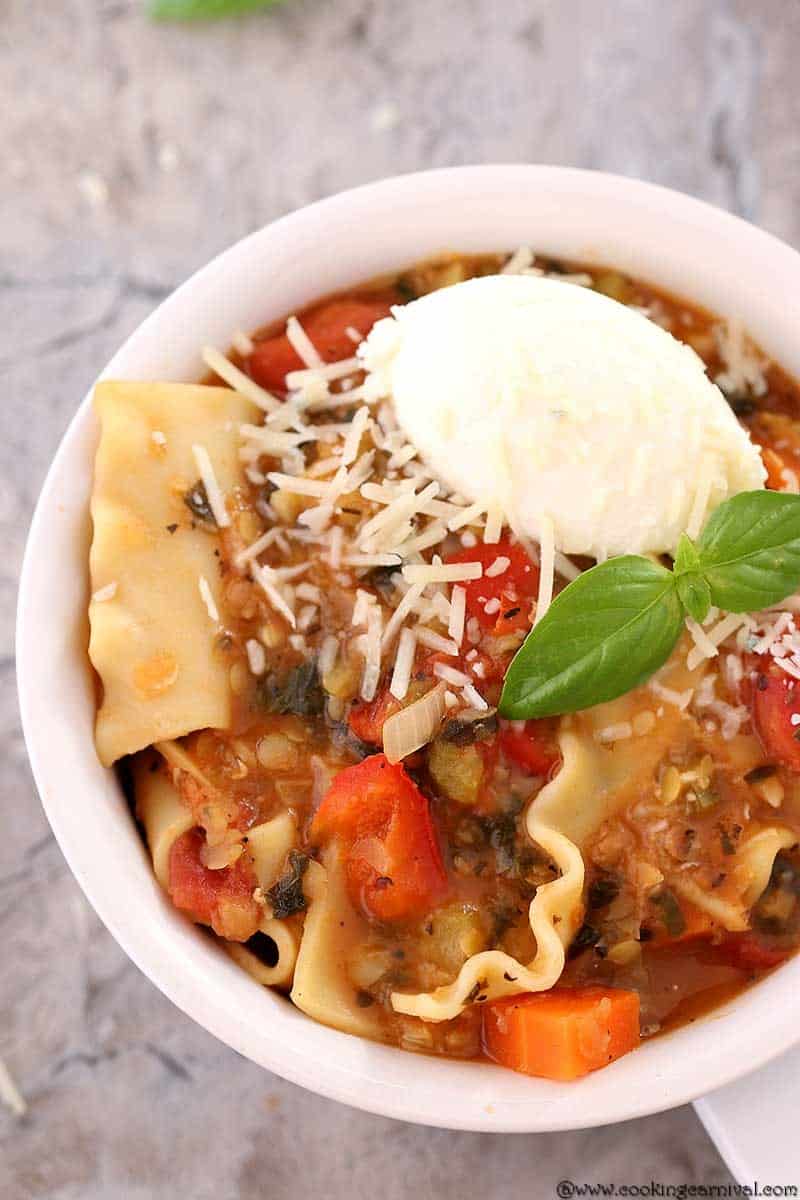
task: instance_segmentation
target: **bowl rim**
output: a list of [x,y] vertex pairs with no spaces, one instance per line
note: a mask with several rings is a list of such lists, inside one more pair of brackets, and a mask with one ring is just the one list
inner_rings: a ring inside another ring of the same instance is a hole
[[[544,1102],[527,1106],[522,1100],[494,1105],[475,1073],[459,1065],[369,1043],[361,1054],[351,1046],[342,1053],[347,1062],[319,1061],[304,1045],[327,1052],[352,1036],[319,1026],[320,1038],[297,1036],[294,1047],[275,1038],[266,1050],[262,1039],[258,1050],[234,1018],[234,1000],[245,1002],[244,992],[226,962],[214,974],[231,995],[201,996],[202,985],[208,982],[207,966],[196,965],[182,978],[169,960],[175,948],[183,967],[203,936],[194,928],[182,929],[183,919],[163,912],[152,931],[130,917],[88,857],[72,815],[56,794],[47,727],[41,723],[43,697],[37,668],[41,607],[35,603],[43,549],[52,541],[51,524],[60,503],[58,487],[71,460],[85,461],[92,385],[62,437],[46,477],[30,525],[20,580],[17,614],[17,674],[22,725],[33,774],[45,812],[67,862],[90,903],[127,955],[176,1005],[229,1046],[285,1078],[319,1094],[377,1114],[444,1128],[501,1132],[551,1131],[592,1127],[658,1112],[691,1100],[761,1066],[800,1040],[788,1004],[795,980],[800,981],[800,956],[746,994],[747,1002],[717,1010],[699,1024],[730,1017],[741,1035],[747,1019],[737,1010],[771,1012],[773,1018],[757,1036],[744,1036],[748,1056],[744,1068],[729,1036],[723,1051],[710,1047],[659,1087],[646,1088],[629,1069],[634,1086],[597,1085],[599,1077],[623,1081],[616,1064],[578,1084],[542,1086],[543,1081],[524,1080],[536,1095],[551,1096],[553,1110],[544,1116]],[[309,226],[397,198],[410,205],[412,194],[449,195],[468,184],[578,189],[586,198],[623,197],[626,203],[667,211],[689,230],[713,229],[768,261],[777,273],[800,283],[800,255],[779,239],[718,208],[671,189],[607,173],[531,164],[490,164],[408,173],[349,189],[279,218],[225,249],[164,299],[124,342],[99,377],[107,377],[136,356],[138,347],[191,297],[221,281],[260,239],[299,236]],[[388,1054],[412,1060],[419,1086],[386,1085]],[[656,1041],[691,1047],[683,1028]],[[465,1082],[477,1083],[481,1100],[467,1102],[461,1093]],[[766,996],[785,995],[776,1020]],[[468,1064],[487,1076],[498,1068]],[[154,886],[155,906],[167,905]],[[440,1083],[445,1070],[455,1086]],[[453,1090],[444,1112],[441,1096]],[[656,1043],[638,1049],[637,1058]]]

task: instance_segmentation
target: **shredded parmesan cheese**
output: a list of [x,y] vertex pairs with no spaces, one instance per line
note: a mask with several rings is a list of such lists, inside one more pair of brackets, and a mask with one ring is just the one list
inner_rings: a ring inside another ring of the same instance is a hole
[[554,582],[554,561],[555,551],[553,522],[543,513],[539,520],[540,538],[540,574],[535,619],[534,623],[538,623],[546,613],[552,601]]
[[192,447],[193,454],[215,522],[220,529],[230,526],[230,518],[226,509],[223,495],[216,478],[210,458],[204,446],[195,443]]
[[259,385],[232,363],[229,359],[213,346],[205,346],[202,352],[202,358],[206,366],[238,392],[254,403],[266,413],[274,412],[280,405],[280,401],[274,396]]
[[215,624],[219,624],[219,612],[206,576],[200,575],[198,579],[198,586],[200,594],[210,619]]

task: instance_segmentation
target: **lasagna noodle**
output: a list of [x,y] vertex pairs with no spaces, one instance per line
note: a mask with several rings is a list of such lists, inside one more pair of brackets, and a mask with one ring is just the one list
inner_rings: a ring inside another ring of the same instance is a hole
[[[172,847],[179,838],[196,825],[193,816],[155,754],[149,751],[137,755],[134,764],[134,783],[137,813],[143,825],[157,880],[165,891],[169,892],[169,860]],[[258,982],[267,985],[286,985],[291,981],[298,952],[298,935],[289,923],[275,918],[268,906],[258,930],[274,942],[278,960],[270,967],[243,945],[222,940],[226,952]],[[271,888],[282,871],[289,852],[296,842],[296,822],[290,813],[282,813],[247,830],[247,852],[251,858],[258,885],[265,893]],[[180,746],[174,743],[161,743],[158,748],[172,769],[189,770],[193,761]],[[196,778],[205,779],[195,768],[192,772]]]
[[[435,1022],[454,1018],[460,1013],[477,987],[481,997],[491,1000],[515,993],[544,991],[555,985],[565,966],[566,951],[583,918],[584,863],[581,849],[601,824],[624,806],[634,789],[655,777],[657,767],[674,737],[678,723],[689,719],[678,708],[667,709],[658,725],[647,737],[625,740],[607,747],[597,738],[601,730],[628,722],[642,703],[635,693],[563,720],[559,738],[563,762],[560,771],[532,802],[526,816],[526,828],[530,839],[548,853],[561,873],[558,879],[539,887],[528,912],[537,950],[532,962],[524,966],[500,950],[481,951],[466,961],[454,982],[426,994],[392,994],[394,1010]],[[686,686],[689,673],[677,667],[669,686]]]
[[384,1037],[376,1006],[361,1008],[357,1006],[353,987],[348,974],[348,954],[359,939],[361,924],[348,899],[338,848],[333,845],[324,854],[324,865],[311,861],[304,879],[304,888],[309,904],[296,965],[291,997],[296,1006],[317,1021],[348,1033],[380,1040]]
[[197,443],[208,451],[220,489],[227,494],[241,481],[238,425],[254,417],[254,406],[233,390],[209,386],[159,383],[103,382],[95,390],[95,404],[101,428],[91,505],[93,531],[90,564],[92,594],[111,596],[90,602],[90,657],[104,688],[96,724],[96,748],[104,765],[162,739],[177,737],[196,729],[229,725],[230,693],[226,663],[213,647],[217,628],[199,588],[204,577],[218,611],[222,608],[217,536],[193,522],[182,497],[199,479],[192,448]]
[[266,963],[244,944],[223,941],[223,946],[227,954],[258,983],[265,986],[284,987],[292,983],[298,952],[298,938],[293,928],[286,921],[264,918],[258,930],[275,944],[276,962],[271,966]]

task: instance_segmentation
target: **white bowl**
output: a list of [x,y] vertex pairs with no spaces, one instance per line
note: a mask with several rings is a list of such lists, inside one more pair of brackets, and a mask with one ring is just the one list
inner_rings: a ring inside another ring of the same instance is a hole
[[[314,1023],[278,994],[259,987],[164,899],[113,772],[101,768],[93,748],[94,695],[86,655],[88,508],[97,427],[87,396],[55,456],[33,520],[22,574],[18,626],[18,675],[24,729],[33,770],[50,823],[72,870],[102,920],[132,959],[174,1003],[235,1050],[295,1083],[372,1112],[442,1127],[490,1131],[549,1131],[590,1126],[636,1117],[686,1102],[766,1062],[800,1038],[794,1003],[800,986],[800,956],[747,993],[701,1021],[650,1042],[600,1073],[567,1085],[529,1078],[486,1064],[423,1057],[364,1041]],[[202,373],[198,349],[207,342],[224,346],[233,330],[255,328],[320,296],[445,250],[472,252],[511,249],[523,243],[558,257],[619,267],[726,315],[738,315],[762,346],[788,369],[800,375],[800,256],[784,244],[738,219],[683,195],[620,177],[560,168],[513,165],[448,169],[391,179],[341,194],[285,217],[232,247],[185,283],[150,316],[102,372],[113,378],[194,380]]]

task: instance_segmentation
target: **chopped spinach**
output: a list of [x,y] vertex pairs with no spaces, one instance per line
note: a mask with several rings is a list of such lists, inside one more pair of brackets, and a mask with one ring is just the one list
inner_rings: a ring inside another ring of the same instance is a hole
[[594,946],[599,942],[601,935],[600,931],[595,927],[588,923],[584,923],[577,932],[569,948],[569,958],[575,957],[584,951]]
[[588,890],[587,901],[589,910],[595,910],[606,907],[617,897],[620,889],[620,881],[609,875],[601,875],[592,881]]
[[288,855],[288,869],[266,894],[272,906],[275,919],[283,919],[297,912],[305,910],[307,903],[302,887],[302,879],[309,862],[309,857],[293,849]]
[[324,711],[325,695],[321,685],[316,663],[310,658],[284,675],[268,675],[259,686],[258,697],[261,704],[270,712],[283,715],[290,714],[309,717],[318,716]]
[[445,723],[440,735],[444,740],[459,745],[465,745],[488,739],[496,734],[498,727],[498,720],[496,712],[492,712],[467,720],[457,717],[452,718]]
[[670,937],[679,937],[686,930],[686,923],[684,915],[676,898],[670,890],[665,888],[650,897],[650,901],[659,909],[661,919]]
[[196,518],[206,524],[216,527],[216,521],[208,497],[204,483],[199,479],[184,495],[183,499],[185,504]]

